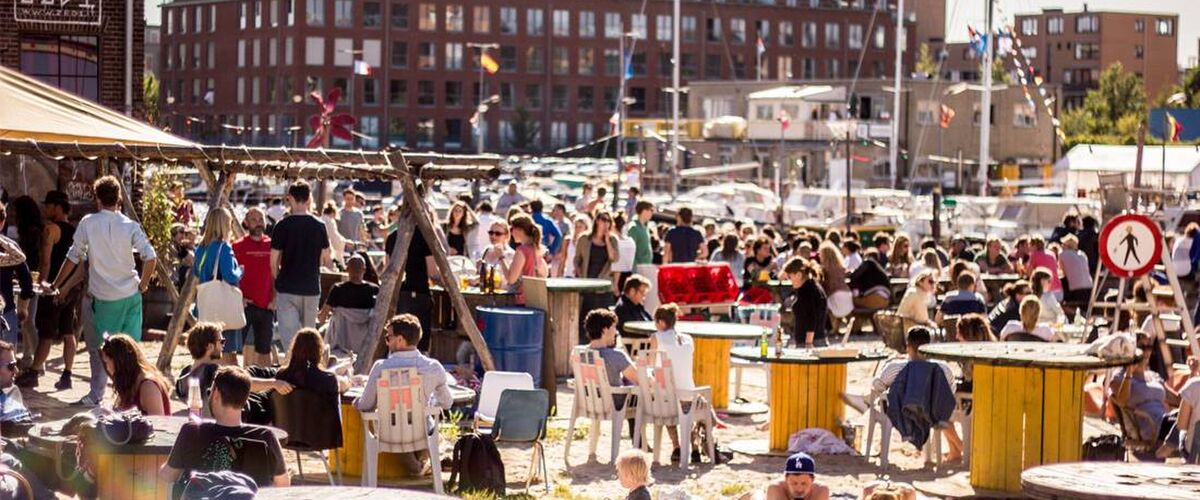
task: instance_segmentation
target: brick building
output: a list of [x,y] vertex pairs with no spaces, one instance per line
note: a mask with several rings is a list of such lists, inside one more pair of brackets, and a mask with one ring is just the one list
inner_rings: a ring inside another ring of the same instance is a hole
[[[126,2],[110,0],[61,0],[49,3],[26,0],[7,0],[0,3],[0,64],[15,69],[119,111],[133,113],[140,109],[142,101],[143,49],[144,31],[143,2],[133,0],[131,39],[127,39]],[[131,45],[132,71],[127,81],[126,63],[127,44]]]
[[[307,97],[311,90],[354,87],[338,110],[358,116],[361,147],[391,145],[452,151],[476,149],[470,119],[481,96],[499,95],[500,101],[482,118],[488,151],[546,151],[607,135],[619,91],[622,33],[636,34],[632,45],[629,118],[669,116],[671,69],[671,1],[642,2],[631,0],[540,2],[521,0],[462,3],[456,0],[176,0],[163,6],[162,93],[174,132],[208,142],[242,142],[262,144],[303,144],[312,131],[305,124],[316,108]],[[758,37],[765,46],[761,69],[764,79],[809,79],[853,76],[862,53],[860,78],[890,77],[894,31],[888,14],[871,15],[874,2],[821,0],[769,0],[752,3],[684,3],[681,19],[682,80],[755,79]],[[500,64],[499,73],[484,77],[484,90],[479,92],[478,53],[472,43],[497,43],[488,53]],[[374,69],[370,76],[353,76],[354,61],[361,58]],[[910,42],[909,65],[916,42]]]

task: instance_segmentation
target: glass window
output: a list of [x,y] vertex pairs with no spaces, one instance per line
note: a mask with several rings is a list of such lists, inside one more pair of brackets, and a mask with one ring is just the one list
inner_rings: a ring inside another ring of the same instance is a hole
[[553,10],[553,35],[559,37],[570,37],[570,12],[566,10]]
[[706,54],[705,57],[704,77],[711,79],[719,79],[722,75],[722,59],[720,54]]
[[697,19],[693,16],[683,16],[681,19],[681,40],[685,42],[693,42],[697,41]]
[[418,89],[417,104],[420,106],[433,106],[435,103],[435,93],[434,82],[429,80],[420,80],[418,83]]
[[550,139],[552,148],[561,148],[567,146],[567,123],[560,121],[553,121],[551,124],[551,130]]
[[418,29],[422,31],[435,31],[437,28],[437,5],[426,3],[419,4],[418,19]]
[[825,46],[829,49],[836,49],[840,48],[841,43],[840,28],[840,24],[836,23],[825,23]]
[[540,109],[542,105],[542,94],[541,85],[537,84],[527,84],[525,87],[525,103],[527,108],[532,109]]
[[252,45],[252,62],[254,67],[257,67],[261,65],[261,40],[257,39],[254,39]]
[[[246,67],[246,57],[247,45],[246,40],[237,40],[237,67]],[[186,61],[185,52],[181,51],[180,66],[181,69],[186,67]]]
[[1030,47],[1022,47],[1021,51],[1024,57],[1031,60],[1037,58],[1037,47]]
[[46,34],[20,34],[20,71],[50,85],[94,101],[99,100],[99,55],[98,38],[93,36],[69,36]]
[[595,35],[595,14],[591,11],[580,11],[579,14],[578,29],[580,38],[593,38]]
[[500,32],[503,34],[516,34],[518,29],[517,24],[517,9],[510,7],[501,7],[500,12]]
[[274,66],[277,64],[277,60],[278,46],[276,38],[272,38],[268,40],[267,58],[267,62],[268,66]]
[[620,38],[623,34],[623,21],[620,13],[609,12],[605,14],[605,37],[608,38],[615,39]]
[[460,119],[454,118],[456,119],[448,119],[444,121],[446,127],[445,134],[443,138],[444,146],[448,148],[459,148],[462,146],[463,128],[463,121]]
[[408,5],[403,3],[391,3],[391,27],[397,29],[408,29],[409,25],[408,14]]
[[1134,26],[1135,32],[1140,33],[1145,32],[1145,20],[1140,18],[1135,20]]
[[377,80],[374,78],[364,77],[360,79],[362,80],[363,97],[362,102],[365,105],[379,105],[378,98]]
[[817,25],[813,22],[802,22],[802,31],[801,46],[805,48],[813,48],[816,46],[817,32]]
[[367,28],[379,28],[382,24],[382,5],[378,2],[363,2],[363,26]]
[[246,91],[245,86],[245,77],[237,77],[237,104],[245,104]]
[[840,78],[840,60],[835,59],[827,60],[827,78]]
[[[434,146],[434,134],[436,125],[433,119],[420,119],[417,123],[416,140],[417,146],[420,147],[429,148]],[[432,85],[432,81],[428,83]]]
[[325,64],[325,39],[322,37],[307,37],[305,41],[305,61],[306,65],[321,66]]
[[595,74],[595,67],[594,52],[592,48],[579,48],[578,53],[578,74],[588,76]]
[[620,69],[620,57],[618,49],[613,48],[611,49],[604,49],[604,65],[605,69],[604,74],[607,76],[618,76]]
[[389,85],[389,94],[388,101],[389,105],[399,106],[403,106],[407,105],[407,80],[390,80]]
[[500,104],[503,109],[513,109],[515,102],[515,91],[512,83],[502,82],[500,86]]
[[445,90],[444,105],[453,107],[462,106],[463,102],[463,86],[461,81],[446,81],[444,85]]
[[[271,27],[277,27],[278,25],[279,0],[270,0],[269,7],[269,19]],[[197,17],[197,31],[200,31],[199,15]],[[197,7],[197,12],[199,13],[199,7]]]
[[476,33],[490,33],[490,8],[487,6],[473,6],[473,31]]
[[721,39],[721,22],[720,18],[706,18],[706,40],[710,42],[719,42]]
[[792,56],[777,56],[777,79],[782,80],[788,80],[792,78]]
[[586,143],[592,141],[594,138],[594,124],[590,123],[576,123],[576,139],[577,143]]
[[591,111],[594,107],[594,87],[588,86],[582,86],[577,89],[577,94],[576,107],[581,111]]
[[551,106],[554,111],[564,111],[568,109],[569,105],[569,88],[565,85],[554,85],[552,88],[552,99]]
[[759,20],[755,22],[756,32],[758,37],[763,39],[765,41],[770,39],[770,22],[767,20]]
[[463,44],[459,43],[446,43],[446,57],[444,69],[451,70],[459,70],[463,69]]
[[[207,69],[215,69],[215,59],[216,54],[214,42],[209,41],[211,42],[207,42],[206,52],[207,60]],[[289,66],[291,63],[290,58],[289,56],[287,63]],[[292,40],[290,38],[286,41],[290,42]],[[288,48],[290,49],[290,44]],[[169,54],[169,51],[166,53]]]
[[1093,15],[1081,15],[1076,18],[1076,33],[1091,33],[1099,31],[1099,21],[1097,16]]
[[647,39],[648,34],[647,27],[647,16],[644,14],[636,13],[631,15],[631,31],[636,39],[644,40]]
[[[188,31],[188,19],[189,15],[187,7],[179,8],[180,18],[180,33],[185,35]],[[246,16],[247,4],[241,4],[241,28],[246,29]]]
[[518,70],[517,55],[517,49],[513,46],[501,46],[500,51],[500,63],[502,71],[510,72],[514,72]]
[[552,60],[551,67],[553,74],[560,75],[567,75],[570,71],[570,61],[569,50],[567,47],[559,46],[554,46],[552,49]]
[[[285,25],[290,26],[294,25],[295,19],[295,0],[283,0],[283,5],[285,9]],[[215,4],[210,5],[210,32],[215,32],[215,25],[216,7]]]
[[940,111],[940,103],[932,100],[920,100],[918,103],[916,118],[917,124],[923,126],[930,126],[939,123],[938,118]]
[[451,32],[462,32],[464,24],[464,11],[462,5],[453,4],[451,5],[446,5],[445,19],[446,25],[446,31]]
[[859,24],[850,24],[848,27],[848,31],[847,48],[857,50],[863,48],[863,33],[864,27]]
[[262,28],[262,21],[263,17],[262,12],[262,4],[264,0],[253,0],[254,24],[254,28]]
[[781,21],[779,24],[779,43],[781,46],[788,47],[793,46],[794,42],[794,38],[793,25],[791,21]]
[[397,68],[406,68],[408,65],[408,53],[407,42],[401,41],[393,41],[391,45],[391,50],[390,59],[392,67]]
[[1062,33],[1064,23],[1063,18],[1059,17],[1052,17],[1047,19],[1047,32],[1050,34],[1058,34]]
[[746,24],[744,19],[740,18],[734,18],[730,20],[730,27],[731,39],[733,43],[739,43],[737,44],[745,43],[746,39]]
[[418,69],[436,69],[436,44],[431,42],[422,42],[418,44]]
[[335,26],[340,27],[353,27],[353,4],[352,0],[334,0]]
[[876,26],[873,38],[874,48],[878,49],[882,49],[885,47],[887,38],[886,33],[886,28],[882,26]]
[[406,130],[406,122],[403,117],[394,117],[390,119],[388,134],[388,144],[394,147],[399,147],[407,145]]
[[531,36],[540,36],[544,34],[544,13],[543,9],[537,8],[531,8],[527,10],[527,34]]
[[[202,6],[196,6],[194,13],[194,26],[193,33],[202,33]],[[272,3],[276,2],[278,0],[272,0]]]
[[1099,44],[1095,43],[1075,43],[1075,60],[1085,60],[1098,59],[1100,50]]
[[543,73],[545,69],[545,55],[541,46],[531,46],[526,49],[525,59],[526,57],[526,71],[529,73]]
[[1021,29],[1021,34],[1028,36],[1033,36],[1038,34],[1038,18],[1023,18],[1020,23]]
[[1155,23],[1156,29],[1156,35],[1168,36],[1172,35],[1174,30],[1173,27],[1174,24],[1172,19],[1168,19],[1158,18]]
[[1013,104],[1013,126],[1020,128],[1032,128],[1037,126],[1037,119],[1036,108],[1028,102],[1021,102]]
[[379,118],[376,116],[362,116],[360,125],[362,136],[359,137],[362,147],[370,149],[378,148],[379,141],[378,137],[379,131]]

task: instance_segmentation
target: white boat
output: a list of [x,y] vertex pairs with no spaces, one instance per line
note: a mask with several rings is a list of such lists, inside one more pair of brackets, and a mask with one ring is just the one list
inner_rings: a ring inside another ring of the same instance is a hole
[[750,220],[762,224],[776,224],[776,214],[780,204],[778,197],[770,190],[748,183],[727,182],[695,188],[679,195],[674,202],[669,202],[663,205],[663,211],[673,213],[685,206],[692,209],[695,221],[711,218],[717,220]]

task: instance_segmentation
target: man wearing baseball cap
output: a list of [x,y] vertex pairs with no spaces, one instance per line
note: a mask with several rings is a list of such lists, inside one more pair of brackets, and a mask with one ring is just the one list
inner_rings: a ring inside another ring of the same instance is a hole
[[800,452],[790,456],[787,460],[784,472],[785,476],[783,480],[770,485],[767,489],[767,500],[829,500],[829,488],[815,481],[816,468],[815,462],[808,454]]

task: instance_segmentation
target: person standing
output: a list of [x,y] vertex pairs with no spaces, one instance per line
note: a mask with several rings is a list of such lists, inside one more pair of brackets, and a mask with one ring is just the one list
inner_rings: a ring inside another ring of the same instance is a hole
[[359,195],[353,188],[348,188],[342,193],[343,199],[343,206],[337,214],[337,229],[348,247],[353,249],[357,243],[368,241],[364,215],[358,202]]
[[634,209],[635,215],[633,222],[627,230],[628,236],[634,241],[635,245],[634,261],[635,271],[639,265],[648,265],[652,264],[653,254],[651,243],[650,233],[647,225],[653,215],[654,209],[654,205],[647,201],[638,201]]
[[[422,352],[428,352],[432,334],[433,304],[429,280],[441,280],[427,239],[419,228],[413,227],[404,267],[404,278],[400,286],[400,292],[397,297],[396,314],[408,313],[418,318],[422,331],[429,333],[420,337],[417,346]],[[394,248],[397,243],[399,230],[390,234],[385,242],[385,250],[389,260],[393,255]],[[423,186],[417,186],[418,198],[424,198]],[[431,215],[428,220],[435,220]],[[416,210],[422,207],[411,207]]]
[[[0,339],[11,344],[15,344],[20,336],[21,328],[28,315],[30,300],[34,297],[30,270],[26,258],[14,264],[0,267],[0,308],[2,312],[0,316]],[[14,281],[19,282],[21,289],[19,300],[14,294]],[[4,224],[6,217],[6,210],[0,206],[0,225]],[[29,252],[24,252],[27,258]],[[38,239],[42,238],[40,233]]]
[[[75,289],[63,297],[44,295],[38,299],[35,323],[38,334],[38,345],[31,367],[18,378],[17,383],[19,387],[35,387],[53,344],[62,339],[64,370],[54,389],[63,390],[71,388],[71,377],[77,346],[77,339],[75,335],[82,291]],[[42,240],[41,262],[38,266],[39,280],[53,280],[62,267],[74,239],[75,227],[66,221],[71,208],[68,197],[63,191],[51,191],[46,194],[43,204],[47,222]]]
[[679,208],[677,216],[677,225],[668,231],[665,237],[664,252],[664,264],[677,263],[688,263],[707,258],[707,247],[703,245],[704,239],[703,235],[692,226],[693,216],[692,210],[687,207]]
[[[93,329],[87,339],[92,377],[90,392],[76,403],[85,406],[97,406],[103,398],[107,382],[104,366],[99,353],[105,334],[125,333],[134,340],[140,340],[142,332],[142,294],[148,289],[157,261],[155,250],[140,225],[119,212],[122,198],[120,181],[114,176],[103,176],[94,183],[93,193],[100,210],[83,218],[76,229],[73,242],[52,287],[56,291],[63,285],[82,261],[88,262],[88,293],[92,299],[91,306]],[[135,251],[142,259],[142,274],[138,275],[134,261]]]
[[575,202],[575,209],[576,213],[590,214],[590,210],[594,203],[595,197],[593,193],[593,185],[589,182],[585,182],[582,186],[580,195]]
[[272,281],[271,260],[271,238],[265,235],[266,219],[264,212],[256,206],[247,211],[243,221],[243,226],[247,232],[244,236],[233,243],[232,248],[237,261],[243,266],[242,278],[238,284],[243,294],[247,324],[243,331],[243,361],[246,366],[265,366],[269,364],[275,319],[274,306],[274,289]]
[[1099,222],[1097,218],[1091,215],[1087,215],[1082,218],[1082,227],[1077,235],[1079,242],[1078,244],[1080,251],[1084,253],[1087,257],[1089,265],[1089,273],[1094,275],[1099,263],[1099,244],[1098,242],[1099,234],[1097,229]]
[[194,217],[194,208],[192,202],[185,197],[183,182],[175,181],[170,184],[169,193],[173,208],[173,212],[174,222],[182,224],[189,227]]
[[508,184],[505,192],[499,198],[495,207],[496,211],[502,214],[507,214],[509,208],[516,206],[526,201],[526,197],[518,192],[518,184],[516,180],[512,180]]
[[624,210],[627,220],[635,217],[637,204],[640,200],[640,195],[641,193],[639,188],[635,186],[630,186],[627,191],[627,199],[625,203]]
[[542,201],[538,199],[534,199],[529,204],[530,214],[533,220],[541,227],[543,239],[541,242],[551,256],[557,255],[563,240],[563,235],[556,223],[543,214],[544,205]]
[[295,333],[302,328],[315,326],[321,290],[320,279],[321,263],[329,261],[331,252],[325,225],[322,221],[309,213],[311,189],[307,181],[297,180],[288,189],[287,200],[292,212],[276,224],[271,237],[271,258],[270,268],[274,277],[276,314],[280,339],[285,349],[289,346]]
[[[230,211],[222,206],[209,210],[204,225],[204,233],[201,244],[197,247],[193,270],[199,284],[218,279],[237,287],[243,275],[243,270],[236,259],[230,240],[232,231],[233,217]],[[243,330],[225,330],[222,352],[222,359],[226,364],[237,365],[237,354],[241,349],[244,342]]]

